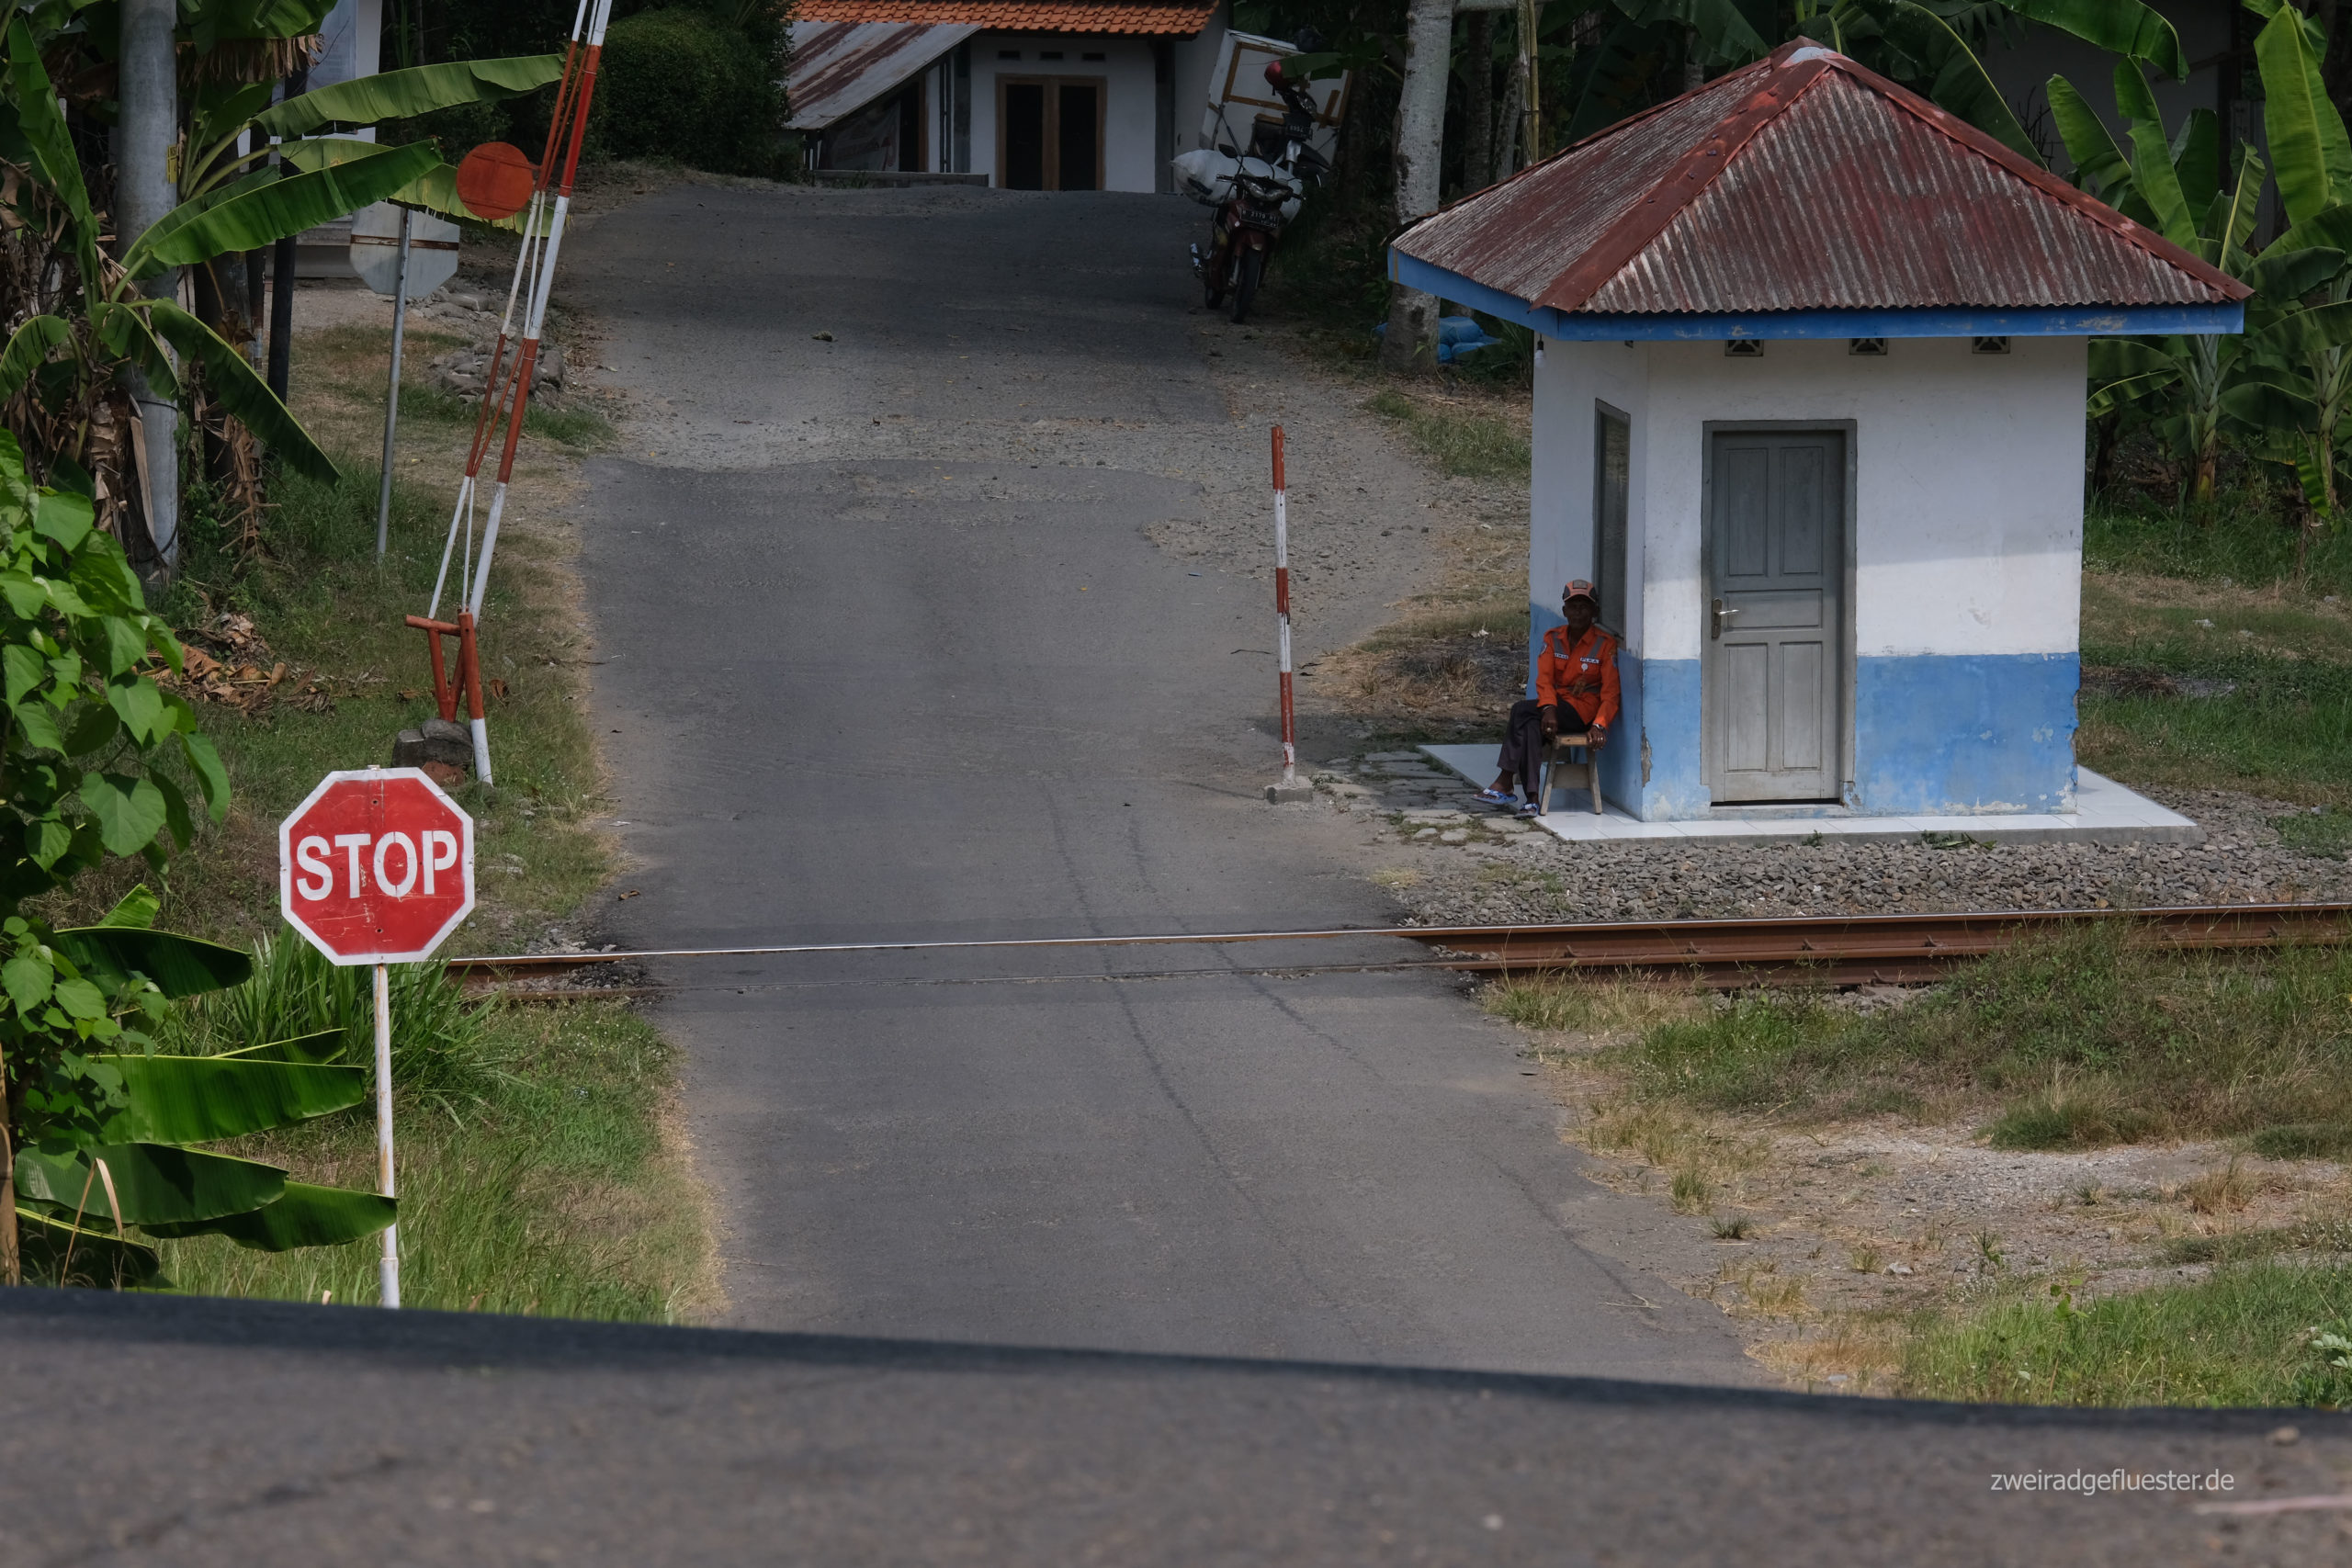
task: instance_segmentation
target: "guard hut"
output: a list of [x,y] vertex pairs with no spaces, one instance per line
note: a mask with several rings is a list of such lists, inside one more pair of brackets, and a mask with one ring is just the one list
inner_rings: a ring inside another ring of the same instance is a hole
[[2087,337],[2239,332],[2246,288],[1926,101],[1829,50],[1803,41],[1584,141],[1416,225],[1393,243],[1393,279],[1529,327],[1537,336],[1530,575],[1534,634],[1555,624],[1561,582],[1588,576],[1600,586],[1602,624],[1622,634],[1624,712],[1603,755],[1603,795],[1644,823],[1771,817],[1963,818],[2073,814]]

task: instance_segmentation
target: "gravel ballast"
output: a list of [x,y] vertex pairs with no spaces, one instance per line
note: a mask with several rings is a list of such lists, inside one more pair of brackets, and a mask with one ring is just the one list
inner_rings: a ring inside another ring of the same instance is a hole
[[1481,924],[2016,908],[2069,908],[2352,900],[2352,865],[2282,845],[2274,822],[2303,808],[2224,791],[2146,793],[2199,823],[2209,835],[2202,845],[1958,841],[1798,841],[1763,846],[1694,847],[1688,842],[1568,843],[1475,801],[1474,787],[1415,752],[1391,751],[1332,761],[1316,774],[1321,807],[1378,817],[1377,840],[1413,853],[1385,877],[1418,923]]

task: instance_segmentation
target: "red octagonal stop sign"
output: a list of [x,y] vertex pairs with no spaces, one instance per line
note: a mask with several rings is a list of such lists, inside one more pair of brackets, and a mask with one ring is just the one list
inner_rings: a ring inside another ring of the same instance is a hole
[[332,773],[280,826],[281,907],[285,919],[339,966],[418,961],[427,957],[475,907],[473,821],[417,768]]

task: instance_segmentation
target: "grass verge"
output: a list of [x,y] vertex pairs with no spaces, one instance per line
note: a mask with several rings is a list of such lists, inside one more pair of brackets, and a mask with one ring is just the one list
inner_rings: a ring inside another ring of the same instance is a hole
[[2352,1122],[2352,952],[2309,948],[2256,957],[2151,953],[2125,946],[2120,928],[2089,927],[1984,960],[1906,1008],[1857,1014],[1799,993],[1758,993],[1654,1026],[1606,1054],[1639,1099],[1716,1111],[1781,1111],[1816,1119],[1887,1112],[1946,1118],[1990,1110],[1987,1132],[1996,1148],[2082,1147],[2161,1136],[2245,1135],[2278,1149],[2326,1146],[2334,1128]]
[[[171,863],[161,882],[164,924],[241,943],[277,935],[254,981],[193,1005],[175,1021],[178,1048],[219,1048],[328,1028],[345,1031],[348,1060],[373,1057],[366,971],[334,969],[277,925],[274,824],[329,771],[387,761],[394,734],[433,713],[421,638],[401,618],[424,609],[439,563],[447,495],[461,465],[471,416],[448,417],[424,388],[406,388],[388,558],[375,558],[376,457],[389,331],[345,324],[297,339],[297,410],[345,468],[339,485],[277,475],[264,555],[233,554],[228,529],[200,513],[189,519],[185,572],[165,608],[176,626],[199,633],[243,615],[293,675],[258,704],[198,705],[231,773],[235,800],[227,821]],[[404,1302],[420,1306],[655,1321],[700,1316],[717,1303],[707,1212],[674,1134],[669,1049],[622,1001],[470,1009],[428,967],[408,966],[396,983],[394,1073]],[[586,410],[551,422],[534,412],[485,613],[481,643],[498,787],[456,791],[476,821],[480,908],[448,944],[455,953],[527,941],[576,911],[610,874],[609,850],[591,828],[600,781],[575,674],[585,641],[555,509],[571,480],[560,443],[601,440],[604,421]],[[164,1243],[164,1272],[187,1292],[362,1303],[377,1300],[378,1241],[273,1255],[204,1237]],[[373,1115],[361,1109],[243,1142],[235,1152],[288,1167],[305,1179],[375,1187]],[[133,863],[76,889],[60,921],[100,913],[143,868]]]
[[[481,1088],[461,1103],[401,1088],[397,1101],[402,1302],[419,1307],[657,1322],[695,1318],[713,1300],[701,1193],[663,1134],[672,1087],[669,1047],[623,1003],[573,1002],[556,1007],[495,1009],[481,1016],[476,1041]],[[369,1303],[378,1299],[379,1240],[277,1254],[246,1250],[221,1237],[201,1237],[161,1243],[165,1274],[188,1293]],[[372,1117],[356,1111],[246,1141],[227,1151],[294,1168],[306,1179],[373,1188],[376,1153]]]
[[2259,1263],[2219,1269],[2205,1280],[2118,1295],[2076,1306],[2062,1286],[2002,1301],[1964,1314],[1915,1326],[1905,1348],[1898,1391],[1907,1395],[1966,1401],[2111,1406],[2163,1404],[2340,1407],[2352,1401],[2352,1268]]
[[1462,477],[1510,479],[1525,483],[1530,477],[1531,440],[1525,426],[1498,413],[1459,406],[1442,394],[1429,393],[1417,397],[1394,387],[1375,392],[1363,406],[1402,425],[1409,440],[1444,473]]

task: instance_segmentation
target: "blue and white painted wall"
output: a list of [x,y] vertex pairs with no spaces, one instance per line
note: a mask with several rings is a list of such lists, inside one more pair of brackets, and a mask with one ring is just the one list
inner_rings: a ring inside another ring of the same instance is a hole
[[1867,815],[2070,812],[2074,806],[2086,354],[2083,337],[2016,337],[2007,355],[1975,355],[1969,338],[1894,339],[1883,358],[1849,355],[1846,338],[1768,341],[1760,357],[1727,357],[1721,342],[1550,343],[1536,375],[1530,606],[1535,635],[1556,623],[1560,583],[1594,573],[1595,403],[1604,401],[1632,419],[1623,717],[1603,761],[1604,794],[1644,819],[1693,818],[1709,813],[1701,671],[1708,594],[1701,546],[1702,463],[1708,422],[1777,422],[1850,428],[1854,514],[1849,520],[1844,802]]

